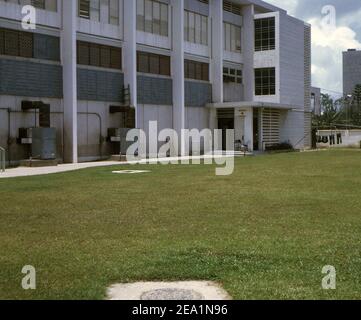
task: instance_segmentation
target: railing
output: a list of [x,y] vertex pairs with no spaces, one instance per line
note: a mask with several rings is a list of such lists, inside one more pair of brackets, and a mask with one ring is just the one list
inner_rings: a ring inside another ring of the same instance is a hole
[[5,172],[5,163],[6,161],[5,156],[6,152],[5,149],[0,147],[0,170],[1,172]]

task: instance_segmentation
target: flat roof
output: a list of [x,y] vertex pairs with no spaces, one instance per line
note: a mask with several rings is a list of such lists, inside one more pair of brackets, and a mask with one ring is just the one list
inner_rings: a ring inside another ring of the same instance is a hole
[[260,0],[227,0],[229,1],[238,4],[245,5],[254,4],[256,8],[260,11],[271,12],[281,11],[286,13],[287,11],[283,9],[276,6],[270,4],[264,1]]
[[207,108],[216,109],[222,109],[241,108],[269,108],[287,110],[297,109],[304,108],[303,106],[293,106],[284,104],[265,102],[245,101],[242,101],[238,102],[234,102],[214,103],[210,103],[206,105]]

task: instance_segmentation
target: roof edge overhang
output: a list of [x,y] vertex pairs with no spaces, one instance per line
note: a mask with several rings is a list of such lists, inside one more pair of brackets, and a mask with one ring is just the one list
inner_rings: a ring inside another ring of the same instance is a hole
[[263,102],[247,101],[242,101],[240,102],[232,102],[216,103],[212,103],[206,104],[206,107],[212,109],[219,109],[238,108],[268,108],[284,110],[303,110],[305,106],[300,106],[276,103]]

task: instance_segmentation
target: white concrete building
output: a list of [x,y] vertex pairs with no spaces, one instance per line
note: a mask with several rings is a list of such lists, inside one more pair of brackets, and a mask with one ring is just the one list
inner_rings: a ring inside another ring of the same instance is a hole
[[[119,152],[119,143],[115,137],[125,130],[114,130],[134,127],[147,130],[150,121],[158,121],[158,129],[173,128],[179,132],[184,128],[235,129],[235,140],[240,140],[252,150],[262,150],[270,145],[287,142],[300,149],[311,147],[311,110],[310,99],[311,65],[310,26],[288,15],[286,11],[259,0],[34,0],[0,0],[0,146],[6,147],[9,160],[14,162],[29,157],[29,140],[20,128],[51,126],[57,130],[57,157],[65,162],[76,162],[103,158]],[[31,4],[37,7],[36,30],[23,30],[21,25],[23,4]],[[23,101],[39,101],[50,106],[50,110],[35,103],[33,108],[24,106]]]

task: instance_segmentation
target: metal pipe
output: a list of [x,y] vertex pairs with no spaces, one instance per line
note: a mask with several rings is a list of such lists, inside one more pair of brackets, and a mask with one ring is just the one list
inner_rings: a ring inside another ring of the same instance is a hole
[[[11,108],[0,108],[0,110],[4,110],[8,112],[8,139],[7,143],[8,149],[8,157],[9,167],[11,163],[10,152],[10,146],[11,134],[10,130],[11,124],[11,113],[25,113],[24,111],[16,110],[11,110]],[[97,117],[99,121],[99,126],[100,130],[99,137],[99,146],[100,144],[99,152],[101,158],[102,156],[102,146],[103,142],[102,135],[102,119],[100,114],[95,112],[78,112],[78,114],[83,115],[93,115]],[[62,129],[63,137],[63,141],[62,146],[63,152],[62,150],[63,155],[62,155],[64,158],[64,116],[63,119]],[[55,111],[51,111],[50,114],[53,114],[64,115],[64,112],[59,111],[59,112]]]
[[0,147],[0,171],[5,172],[5,168],[6,156],[5,154],[6,152],[4,148]]
[[8,158],[9,168],[11,165],[11,158],[10,149],[10,145],[11,133],[10,135],[11,119],[10,117],[11,113],[10,114],[11,110],[10,108],[0,108],[0,110],[7,111],[8,117],[8,133],[7,142],[8,154]]

